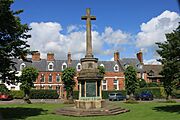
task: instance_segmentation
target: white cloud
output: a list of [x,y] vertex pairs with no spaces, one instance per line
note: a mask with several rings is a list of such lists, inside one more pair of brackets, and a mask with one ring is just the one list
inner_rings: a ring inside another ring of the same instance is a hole
[[159,65],[160,65],[162,64],[155,59],[151,59],[149,60],[144,60],[144,64]]
[[106,27],[104,33],[102,33],[102,36],[105,41],[106,42],[110,44],[116,44],[117,45],[118,44],[127,43],[130,38],[130,35],[126,33],[124,33],[120,30],[118,30],[114,31],[111,27]]
[[78,26],[74,25],[71,25],[67,27],[67,33],[69,33],[73,31],[77,31],[79,29]]
[[170,33],[171,32],[179,26],[178,22],[180,22],[180,17],[177,13],[166,10],[160,15],[151,19],[151,20],[146,23],[142,23],[141,28],[141,32],[138,33],[137,36],[136,46],[142,48],[140,47],[145,47],[154,46],[155,44],[155,42],[164,42],[166,40],[165,35],[166,33]]
[[[54,52],[55,54],[55,58],[58,59],[67,59],[66,57],[69,50],[72,54],[72,59],[79,59],[85,56],[85,50],[86,44],[85,42],[86,34],[85,30],[83,30],[79,29],[81,25],[80,24],[78,28],[77,25],[72,25],[68,27],[67,28],[67,34],[63,34],[62,31],[62,26],[58,23],[53,22],[49,22],[43,23],[45,22],[37,23],[34,22],[29,25],[32,29],[29,33],[33,36],[27,41],[30,45],[32,50],[36,50],[40,51],[41,55],[42,58],[46,58],[46,54],[49,52]],[[105,28],[105,32],[100,34],[100,33],[96,31],[92,31],[93,54],[101,54],[108,55],[111,53],[113,53],[112,50],[107,49],[103,50],[103,45],[105,44],[118,45],[127,41],[127,37],[128,35],[124,33],[120,30],[113,31],[113,29],[109,27]]]

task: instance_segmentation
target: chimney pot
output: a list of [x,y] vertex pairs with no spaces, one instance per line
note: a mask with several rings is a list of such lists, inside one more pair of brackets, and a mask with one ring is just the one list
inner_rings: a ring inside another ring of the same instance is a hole
[[47,54],[47,61],[54,61],[54,53],[50,52],[48,53]]
[[36,52],[32,53],[32,61],[40,61],[40,53],[39,52]]
[[117,50],[114,54],[114,61],[118,61],[119,59],[119,52]]
[[143,64],[143,55],[142,51],[141,51],[137,53],[137,57],[140,63]]

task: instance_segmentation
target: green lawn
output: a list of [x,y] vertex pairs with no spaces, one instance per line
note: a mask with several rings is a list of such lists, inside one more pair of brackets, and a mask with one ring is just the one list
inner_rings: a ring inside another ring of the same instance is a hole
[[32,120],[77,120],[75,119],[82,120],[180,120],[180,103],[160,103],[154,102],[134,104],[127,104],[120,102],[113,102],[113,104],[117,104],[117,106],[119,106],[130,109],[131,110],[130,112],[112,116],[108,116],[88,117],[73,117],[63,116],[52,114],[54,110],[54,109],[59,108],[64,106],[66,105],[60,104],[14,104],[0,105],[0,112],[5,120],[15,120],[19,119]]

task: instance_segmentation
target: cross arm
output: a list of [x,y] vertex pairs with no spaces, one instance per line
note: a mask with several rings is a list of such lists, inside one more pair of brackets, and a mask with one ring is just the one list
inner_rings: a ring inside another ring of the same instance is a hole
[[87,18],[87,16],[83,16],[82,15],[81,20],[86,20]]
[[96,17],[95,16],[91,16],[91,20],[96,20]]

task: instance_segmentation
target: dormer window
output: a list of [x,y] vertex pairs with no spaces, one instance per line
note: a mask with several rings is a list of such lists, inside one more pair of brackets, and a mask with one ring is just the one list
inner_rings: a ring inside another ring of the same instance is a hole
[[128,64],[124,64],[125,69],[128,69],[126,68],[130,65]]
[[104,64],[100,64],[100,66],[104,67]]
[[20,66],[20,70],[22,70],[26,67],[25,63],[22,63]]
[[150,72],[147,74],[150,76],[154,76],[154,73],[151,69]]
[[67,64],[64,62],[62,65],[62,71],[67,68]]
[[54,64],[52,62],[48,64],[48,69],[49,71],[53,71]]
[[117,72],[119,71],[119,66],[116,64],[114,67],[114,71]]
[[77,71],[80,71],[81,69],[81,64],[79,62],[76,67]]

